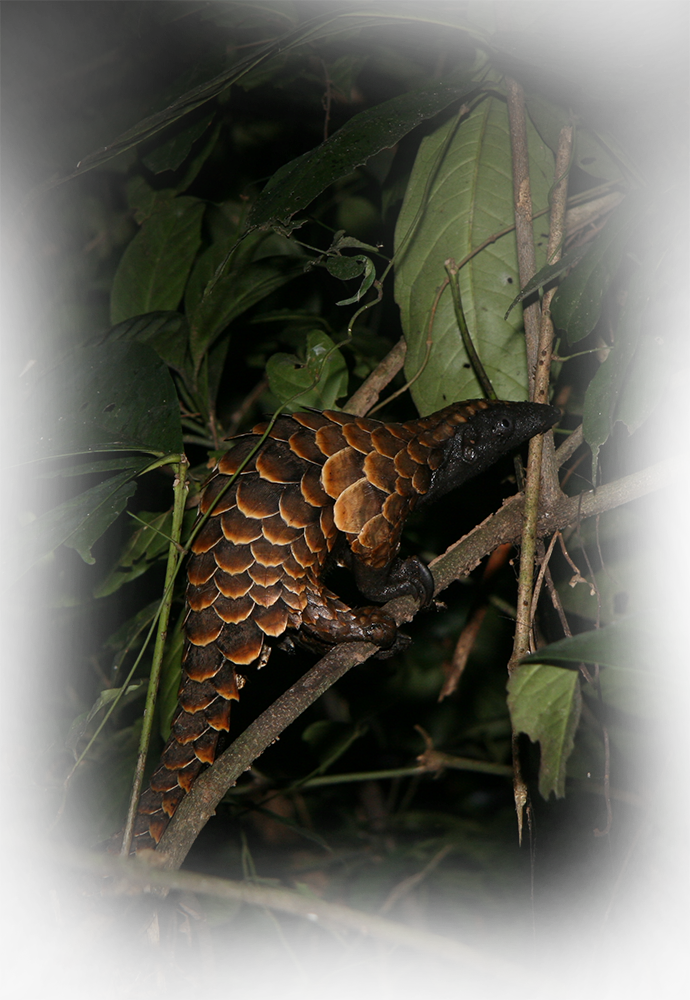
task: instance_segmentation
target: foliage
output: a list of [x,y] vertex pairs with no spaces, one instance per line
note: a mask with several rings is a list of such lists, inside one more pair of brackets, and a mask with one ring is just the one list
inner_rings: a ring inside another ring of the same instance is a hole
[[[673,348],[652,332],[651,318],[675,278],[663,262],[675,225],[670,204],[635,162],[637,134],[602,122],[565,74],[548,77],[518,31],[516,66],[504,49],[504,34],[472,5],[386,6],[369,10],[334,4],[189,4],[175,35],[186,69],[147,77],[145,98],[130,92],[96,132],[86,129],[64,148],[61,183],[40,194],[64,234],[72,226],[88,236],[67,248],[55,286],[50,347],[22,377],[39,430],[24,448],[39,485],[24,501],[31,515],[16,542],[30,579],[76,580],[61,601],[77,619],[107,622],[80,657],[70,682],[80,704],[59,706],[66,760],[83,750],[107,707],[116,706],[73,781],[66,800],[85,839],[107,838],[124,818],[135,728],[152,654],[144,639],[158,605],[171,528],[171,467],[187,452],[194,496],[224,440],[278,408],[341,408],[402,335],[408,345],[404,370],[391,387],[383,418],[405,419],[481,393],[459,337],[450,293],[443,291],[446,259],[458,261],[463,307],[473,339],[500,398],[528,398],[521,302],[558,283],[552,311],[558,338],[551,397],[563,409],[562,434],[583,423],[585,444],[572,458],[563,480],[573,494],[633,470],[613,447],[624,432],[649,426],[671,374]],[[526,877],[525,865],[511,853],[511,789],[504,779],[448,769],[438,781],[415,777],[359,781],[369,773],[411,767],[424,748],[416,725],[445,753],[497,765],[509,763],[511,724],[541,748],[524,746],[528,776],[544,797],[583,796],[584,773],[634,792],[637,778],[626,749],[640,732],[628,641],[634,630],[636,560],[628,543],[641,515],[620,509],[564,534],[569,557],[553,556],[553,578],[575,636],[566,638],[548,608],[540,622],[542,648],[515,672],[505,693],[515,581],[507,565],[483,588],[478,580],[453,587],[445,611],[415,621],[411,648],[386,664],[368,663],[317,704],[260,762],[260,777],[275,799],[247,784],[228,794],[218,819],[232,846],[205,847],[223,867],[240,865],[239,827],[265,864],[271,844],[317,872],[329,851],[341,859],[340,875],[322,876],[336,897],[381,906],[398,881],[448,846],[454,893],[490,913],[507,886]],[[520,295],[505,77],[508,64],[527,90],[529,158],[538,274]],[[505,463],[479,488],[409,523],[405,545],[428,560],[499,506],[510,469]],[[572,221],[560,265],[547,260],[548,209],[559,131],[574,123],[576,139],[569,175]],[[161,683],[160,738],[167,732],[180,670],[184,582],[178,573]],[[242,694],[238,730],[305,668],[278,655]],[[444,672],[476,600],[490,607],[457,694],[437,705]],[[176,4],[144,5],[149,40],[164,30]],[[324,774],[358,777],[311,790],[308,779]],[[578,829],[580,853],[594,854],[587,832]],[[185,546],[194,519],[188,510],[181,540]],[[443,893],[445,875],[435,872],[429,882]],[[134,44],[123,14],[121,44]],[[46,500],[45,481],[57,484],[53,500]],[[105,789],[93,796],[96,772]],[[539,816],[556,804],[536,803]]]

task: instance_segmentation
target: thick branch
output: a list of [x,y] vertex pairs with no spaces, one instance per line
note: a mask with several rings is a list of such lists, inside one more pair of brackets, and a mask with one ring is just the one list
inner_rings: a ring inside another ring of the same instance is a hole
[[381,392],[392,380],[403,367],[407,348],[405,341],[402,337],[370,374],[361,386],[350,398],[345,407],[346,411],[360,416],[366,414],[378,400]]
[[[679,480],[679,460],[669,459],[599,488],[573,497],[564,496],[547,509],[542,507],[537,524],[538,537],[544,537],[586,518],[600,514],[668,486]],[[437,592],[442,590],[455,580],[466,575],[479,564],[482,558],[500,544],[520,542],[524,510],[524,497],[519,493],[505,502],[502,508],[471,531],[430,564],[436,583]]]
[[[333,649],[275,702],[237,738],[212,767],[199,777],[173,817],[157,849],[163,868],[172,870],[180,867],[192,844],[226,792],[251,765],[310,704],[353,667],[365,661],[378,650],[370,643],[347,643]],[[679,462],[670,459],[588,493],[573,497],[562,496],[550,509],[541,511],[538,523],[538,533],[542,537],[586,518],[606,511],[665,487],[678,480]],[[467,575],[484,557],[502,543],[517,543],[521,536],[524,506],[523,495],[517,495],[431,563],[438,594],[455,580]],[[413,598],[405,597],[389,602],[385,609],[401,624],[413,618],[418,608]]]
[[212,815],[224,794],[278,736],[330,687],[352,667],[363,662],[379,650],[372,643],[344,643],[333,649],[253,722],[218,759],[212,767],[200,776],[177,810],[157,849],[163,857],[161,867],[168,869],[179,868],[200,831]]
[[516,976],[524,977],[528,971],[507,960],[499,958],[456,940],[390,920],[380,916],[285,889],[259,885],[247,881],[239,882],[199,873],[163,871],[158,864],[148,865],[141,859],[116,859],[105,855],[65,854],[61,858],[71,866],[103,876],[115,877],[118,885],[125,884],[144,889],[151,886],[163,891],[174,889],[219,899],[238,901],[301,917],[326,926],[341,928],[368,936],[398,948],[409,949],[480,972],[494,981],[498,977],[514,982]]

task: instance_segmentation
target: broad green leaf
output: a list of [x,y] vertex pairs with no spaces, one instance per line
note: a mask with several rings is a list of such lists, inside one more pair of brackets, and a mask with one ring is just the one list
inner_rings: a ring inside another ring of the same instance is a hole
[[107,338],[112,341],[135,341],[148,344],[164,362],[184,377],[188,382],[192,377],[192,362],[189,347],[189,328],[186,320],[179,312],[152,312],[126,320],[111,329]]
[[582,705],[578,671],[537,664],[522,663],[508,680],[508,704],[514,729],[527,734],[533,742],[539,742],[541,753],[539,776],[539,792],[547,800],[552,791],[558,799],[564,797],[567,761],[572,751]]
[[[447,278],[443,262],[452,257],[457,263],[495,233],[514,224],[509,127],[505,103],[489,96],[458,124],[454,118],[423,141],[418,152],[396,228],[396,264],[395,291],[408,348],[404,372],[409,380],[417,376],[425,362],[429,321],[437,291]],[[520,400],[527,398],[527,374],[521,312],[515,310],[507,321],[504,317],[519,287],[515,234],[511,231],[473,257],[460,271],[460,285],[464,310],[475,347],[500,398]],[[446,289],[438,304],[431,333],[432,347],[428,362],[410,389],[419,411],[425,415],[453,401],[482,395],[463,347],[454,314],[450,291]],[[546,207],[553,176],[553,156],[529,123],[530,179],[535,213]],[[538,267],[545,262],[547,224],[542,217],[534,223]]]
[[146,522],[145,526],[133,521],[134,529],[115,566],[93,593],[96,598],[104,597],[116,591],[125,584],[137,578],[147,571],[154,563],[168,551],[172,517],[171,512],[158,513],[148,512],[139,512],[136,517]]
[[557,263],[544,265],[521,290],[510,305],[505,317],[507,319],[513,307],[537,290],[544,287],[561,274],[578,263],[588,252],[590,248],[586,245],[576,246],[569,249]]
[[189,318],[191,329],[191,348],[194,361],[197,369],[203,356],[217,337],[231,321],[281,286],[304,272],[304,261],[296,263],[293,257],[269,257],[246,265],[237,270],[232,270],[207,287],[206,293]]
[[215,115],[211,114],[178,130],[172,135],[142,157],[143,164],[154,174],[177,170],[184,162],[191,152],[194,145],[209,127]]
[[171,376],[165,364],[148,345],[123,341],[106,342],[99,345],[76,349],[68,355],[55,370],[44,374],[36,383],[33,400],[38,417],[39,439],[34,447],[35,457],[110,451],[141,451],[156,455],[182,452],[182,442],[178,402]]
[[561,283],[551,305],[551,314],[555,326],[565,332],[568,342],[574,344],[589,334],[597,323],[601,312],[604,296],[620,267],[634,231],[640,225],[639,204],[629,199],[614,211],[602,231],[591,244],[585,256]]
[[326,262],[326,268],[332,275],[343,280],[350,280],[361,275],[362,279],[360,286],[355,294],[345,299],[335,302],[339,306],[343,306],[358,303],[371,287],[376,277],[375,266],[370,258],[365,255],[358,255],[354,257],[329,257]]
[[114,279],[111,297],[111,321],[114,325],[135,316],[157,311],[175,310],[181,300],[186,282],[201,241],[201,223],[205,205],[197,199],[183,196],[159,204],[125,250]]
[[166,207],[175,197],[175,191],[167,188],[160,190],[153,189],[141,174],[135,174],[127,181],[127,202],[133,213],[135,221],[140,225],[150,217],[157,210]]
[[[617,621],[634,612],[653,607],[660,602],[664,584],[664,552],[641,517],[624,507],[607,511],[598,518],[589,518],[581,527],[577,537],[572,537],[567,547],[575,563],[580,567],[584,580],[570,587],[570,579],[558,584],[558,592],[565,611],[594,621],[598,619],[605,623]],[[599,595],[591,592],[587,566],[580,550],[580,542],[585,548],[590,564],[595,570],[594,579]]]
[[120,514],[137,487],[132,481],[132,473],[126,471],[114,476],[45,513],[21,530],[16,541],[17,549],[22,554],[19,562],[23,573],[62,544],[75,548],[87,564],[95,561],[91,553],[91,547]]
[[271,391],[289,409],[299,409],[309,406],[325,409],[333,407],[338,399],[347,394],[348,378],[347,367],[342,354],[330,337],[321,331],[316,330],[307,334],[306,351],[306,360],[302,361],[294,355],[283,353],[274,354],[268,360],[266,371]]
[[631,714],[658,721],[687,723],[690,719],[690,601],[673,601],[645,611],[640,611],[610,625],[555,642],[526,658],[526,662],[573,664],[582,663],[597,663],[604,668],[601,673],[601,684],[604,702]]
[[[104,708],[108,707],[120,694],[122,688],[110,688],[102,691],[90,710],[79,715],[72,723],[65,739],[65,747],[76,755],[79,742],[84,735],[89,724],[98,714]],[[120,707],[143,692],[143,681],[137,681],[128,686],[120,703]]]
[[438,83],[401,95],[356,115],[321,145],[281,167],[268,182],[253,207],[249,219],[249,227],[262,227],[274,221],[287,223],[294,214],[307,206],[333,182],[348,174],[384,148],[392,147],[420,123],[432,117],[476,88],[476,83]]
[[184,307],[186,315],[193,315],[203,299],[215,291],[215,284],[221,278],[227,277],[231,272],[237,274],[246,265],[263,259],[284,257],[307,262],[304,252],[294,240],[270,231],[248,233],[240,239],[240,226],[246,210],[239,203],[229,202],[208,211],[205,221],[212,241],[210,246],[197,257],[185,290]]
[[64,468],[53,469],[38,473],[37,478],[45,479],[66,478],[71,478],[82,475],[129,470],[135,475],[144,470],[151,462],[148,458],[125,456],[119,456],[115,458],[82,463]]
[[598,457],[601,446],[608,440],[613,426],[613,413],[620,388],[633,349],[631,343],[627,343],[611,350],[605,360],[596,371],[586,390],[583,424],[584,436],[592,451],[591,482],[596,485],[598,478]]
[[112,665],[113,675],[117,672],[128,654],[139,647],[140,640],[149,628],[160,607],[160,600],[156,599],[147,605],[126,621],[113,633],[105,640],[104,647],[115,653]]
[[486,44],[486,34],[468,25],[463,17],[452,12],[431,10],[420,14],[410,13],[404,10],[381,14],[354,9],[316,16],[266,44],[250,55],[221,73],[189,90],[164,109],[149,116],[121,134],[112,142],[83,158],[70,176],[75,176],[102,165],[158,133],[190,112],[222,93],[278,53],[285,53],[323,38],[329,40],[338,39],[342,41],[364,29],[370,29],[380,25],[388,28],[395,22],[429,22],[448,27],[459,37],[476,37],[482,44]]
[[615,418],[625,424],[631,434],[643,424],[659,403],[667,391],[676,370],[671,350],[664,337],[663,326],[659,332],[642,333],[633,360],[626,373],[625,380],[620,393],[615,413]]
[[96,561],[91,551],[93,546],[123,511],[129,498],[136,492],[136,484],[130,481],[101,502],[99,506],[91,509],[77,530],[67,538],[63,544],[67,547],[74,548],[79,554],[85,563],[93,565]]

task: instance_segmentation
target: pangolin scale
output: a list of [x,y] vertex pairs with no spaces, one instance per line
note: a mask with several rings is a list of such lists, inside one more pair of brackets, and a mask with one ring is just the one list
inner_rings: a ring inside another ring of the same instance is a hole
[[200,498],[200,516],[209,515],[192,543],[189,562],[182,680],[170,737],[140,803],[135,827],[134,850],[156,846],[177,807],[204,766],[214,762],[220,734],[229,730],[231,706],[244,682],[242,670],[266,661],[271,643],[291,633],[314,648],[326,648],[342,641],[368,640],[385,650],[396,645],[397,629],[394,620],[377,607],[350,608],[325,586],[324,574],[335,560],[353,571],[359,590],[370,600],[381,601],[411,593],[425,605],[432,599],[433,579],[419,559],[398,559],[402,527],[412,509],[455,488],[537,433],[543,433],[559,419],[559,410],[542,404],[476,400],[451,405],[427,417],[400,423],[387,423],[338,411],[304,412],[257,424],[250,433],[236,437],[230,450],[220,459]]

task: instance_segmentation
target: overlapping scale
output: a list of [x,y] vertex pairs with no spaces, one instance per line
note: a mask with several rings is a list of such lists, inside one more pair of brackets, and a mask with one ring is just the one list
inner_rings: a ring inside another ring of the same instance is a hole
[[200,514],[209,516],[191,545],[183,679],[170,739],[141,803],[135,830],[140,847],[157,843],[176,808],[203,766],[215,760],[219,733],[230,728],[230,709],[245,681],[236,668],[265,662],[268,641],[278,639],[289,628],[305,628],[318,645],[359,637],[389,645],[394,639],[395,625],[379,608],[351,609],[325,587],[320,576],[341,535],[345,535],[355,555],[373,568],[385,568],[396,555],[403,523],[417,497],[428,490],[432,472],[441,465],[445,444],[458,426],[476,411],[458,404],[422,420],[393,425],[336,411],[298,413],[257,424],[250,433],[240,437],[220,460],[200,499]]

